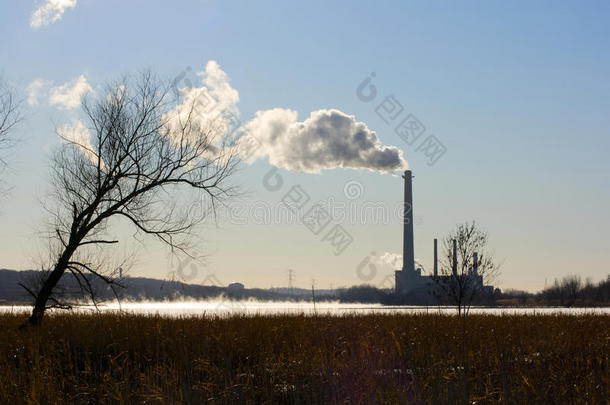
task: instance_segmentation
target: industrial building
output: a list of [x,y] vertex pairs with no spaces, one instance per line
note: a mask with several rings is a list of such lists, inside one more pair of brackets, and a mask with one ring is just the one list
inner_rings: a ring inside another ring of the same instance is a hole
[[[438,275],[438,241],[434,238],[433,249],[434,258],[433,265],[433,275],[428,275],[422,274],[423,269],[416,267],[414,252],[413,207],[412,172],[409,169],[404,172],[404,202],[403,225],[403,264],[402,269],[395,271],[395,291],[399,294],[407,294],[428,295],[439,291],[439,287],[444,284],[447,285],[457,276],[457,244],[455,240],[453,242],[453,262],[452,275]],[[478,274],[478,256],[475,252],[473,263],[469,273],[465,275],[468,279],[469,285],[486,293],[493,293],[493,286],[483,286],[483,276]]]

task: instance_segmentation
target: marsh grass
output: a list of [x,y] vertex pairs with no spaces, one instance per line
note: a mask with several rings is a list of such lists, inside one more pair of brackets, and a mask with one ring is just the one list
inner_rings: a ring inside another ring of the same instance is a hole
[[446,315],[386,315],[306,316],[302,315],[240,316],[225,318],[168,318],[156,316],[106,314],[91,315],[59,314],[49,316],[39,329],[17,330],[26,318],[17,314],[0,315],[0,403],[214,403],[279,403],[302,404],[333,403],[558,403],[607,404],[609,393],[610,317],[602,315],[505,316],[471,315],[464,325],[459,317]]

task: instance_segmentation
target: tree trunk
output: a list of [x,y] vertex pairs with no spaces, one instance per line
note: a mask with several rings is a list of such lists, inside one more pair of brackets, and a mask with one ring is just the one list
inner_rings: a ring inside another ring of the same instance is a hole
[[47,307],[47,303],[54,289],[67,269],[69,261],[77,247],[75,247],[68,245],[60,257],[57,263],[47,279],[44,282],[42,287],[36,297],[33,310],[28,322],[29,325],[37,326],[41,324],[45,312]]

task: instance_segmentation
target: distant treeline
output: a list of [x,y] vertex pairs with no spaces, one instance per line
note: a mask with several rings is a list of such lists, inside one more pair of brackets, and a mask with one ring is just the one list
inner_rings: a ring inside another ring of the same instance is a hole
[[[312,290],[293,288],[254,289],[244,288],[233,288],[222,286],[206,286],[173,281],[134,277],[122,280],[123,287],[114,292],[104,283],[92,277],[90,281],[95,288],[96,298],[101,302],[116,300],[115,293],[122,299],[140,301],[146,300],[155,301],[190,299],[212,299],[220,296],[232,300],[289,301],[312,301]],[[583,282],[579,276],[572,275],[556,281],[541,292],[535,293],[511,289],[503,292],[496,288],[492,294],[478,295],[473,305],[504,306],[610,306],[610,276],[605,280],[595,283],[589,280]],[[423,291],[397,295],[393,289],[380,289],[371,285],[360,285],[336,290],[315,290],[315,301],[339,301],[345,303],[364,303],[390,305],[452,305],[439,297]],[[41,276],[39,271],[13,271],[0,269],[0,303],[31,303],[32,298],[19,283],[31,283]],[[77,302],[88,298],[79,287],[75,279],[69,274],[64,276],[59,286],[63,296]]]
[[[222,297],[239,300],[246,299],[254,299],[264,301],[277,301],[295,299],[295,297],[285,293],[263,289],[232,289],[226,286],[189,284],[172,280],[163,280],[140,277],[128,277],[117,281],[117,286],[113,291],[108,284],[91,275],[86,275],[92,287],[96,301],[101,302],[115,301],[118,296],[121,300],[138,301],[167,301],[187,299],[206,300]],[[16,271],[0,269],[0,303],[32,303],[32,298],[21,285],[35,285],[44,274],[39,271]],[[73,274],[65,274],[58,285],[57,294],[69,302],[75,302],[90,301],[90,296],[81,289]]]
[[[605,280],[595,283],[590,280],[583,281],[578,275],[570,275],[556,281],[550,286],[537,293],[533,293],[525,291],[510,289],[503,292],[497,289],[491,294],[478,296],[473,303],[474,305],[523,306],[562,306],[566,307],[601,306],[610,306],[610,276]],[[379,303],[389,305],[428,305],[449,304],[438,297],[420,292],[399,295],[388,289],[380,289],[370,285],[362,285],[336,291],[340,302],[351,303]]]
[[530,305],[563,306],[568,307],[575,306],[579,307],[586,306],[606,306],[610,305],[610,275],[604,280],[595,283],[589,279],[583,281],[579,275],[568,275],[559,280],[555,279],[554,283],[537,293],[530,293],[525,291],[515,290],[508,290],[502,293],[501,298],[497,300],[499,304],[508,305]]
[[[390,289],[380,289],[373,286],[365,285],[354,286],[346,289],[337,290],[337,297],[340,302],[349,303],[378,303],[386,305],[453,305],[448,298],[438,294],[433,294],[432,291],[415,291],[407,293],[399,294]],[[473,305],[495,305],[496,301],[501,291],[497,289],[494,294],[484,294],[481,292],[474,300]]]

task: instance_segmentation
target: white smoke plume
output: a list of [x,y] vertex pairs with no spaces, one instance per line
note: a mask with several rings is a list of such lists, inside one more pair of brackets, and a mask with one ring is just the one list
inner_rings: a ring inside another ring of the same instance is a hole
[[[402,268],[403,262],[402,264],[403,258],[402,254],[388,252],[384,252],[384,253],[378,256],[373,256],[373,262],[380,266],[389,266],[397,270]],[[423,271],[424,267],[423,264],[416,258],[415,261],[415,268],[421,268]]]
[[385,172],[404,169],[408,167],[401,150],[393,146],[383,146],[374,131],[370,130],[365,123],[356,121],[355,117],[334,109],[313,111],[307,119],[301,122],[297,120],[298,112],[288,109],[277,108],[257,112],[254,118],[245,125],[245,133],[256,139],[256,143],[248,143],[255,146],[255,150],[246,151],[247,161],[251,162],[260,158],[267,158],[272,165],[290,170],[318,174],[321,170],[339,168],[362,169]]
[[402,266],[402,255],[400,254],[388,252],[384,252],[384,253],[376,257],[376,262],[381,265],[387,265],[395,269],[400,269]]
[[[392,146],[383,146],[374,131],[370,130],[365,123],[356,121],[355,117],[334,109],[313,111],[305,121],[299,122],[297,112],[292,110],[277,108],[258,112],[253,119],[241,126],[242,135],[239,146],[240,157],[249,163],[259,159],[267,158],[272,165],[290,170],[318,174],[321,170],[338,168],[365,169],[386,172],[405,169],[407,165],[401,150]],[[229,83],[229,78],[216,61],[208,61],[205,71],[197,73],[201,82],[195,86],[181,74],[177,79],[176,86],[182,98],[182,102],[170,113],[173,124],[183,123],[195,104],[199,125],[213,125],[229,135],[237,134],[236,127],[241,125],[238,106],[239,94]]]
[[[168,113],[169,124],[178,126],[186,121],[189,114],[196,114],[195,124],[205,127],[209,125],[227,137],[243,134],[239,140],[239,152],[242,159],[250,163],[258,159],[267,159],[271,165],[289,170],[310,173],[318,173],[323,170],[336,168],[365,169],[387,173],[406,169],[408,165],[401,150],[396,147],[383,145],[375,133],[365,123],[357,121],[354,116],[335,109],[322,109],[314,111],[303,121],[298,121],[298,113],[293,110],[278,108],[257,112],[254,118],[242,125],[239,119],[240,113],[238,108],[239,92],[230,85],[229,77],[213,59],[206,64],[205,70],[197,73],[197,83],[191,83],[182,73],[174,82],[175,89],[180,98],[178,105]],[[50,100],[52,104],[68,109],[78,106],[83,93],[92,90],[85,77],[81,76],[74,81],[52,89]],[[31,90],[35,93],[41,86],[33,86]]]

